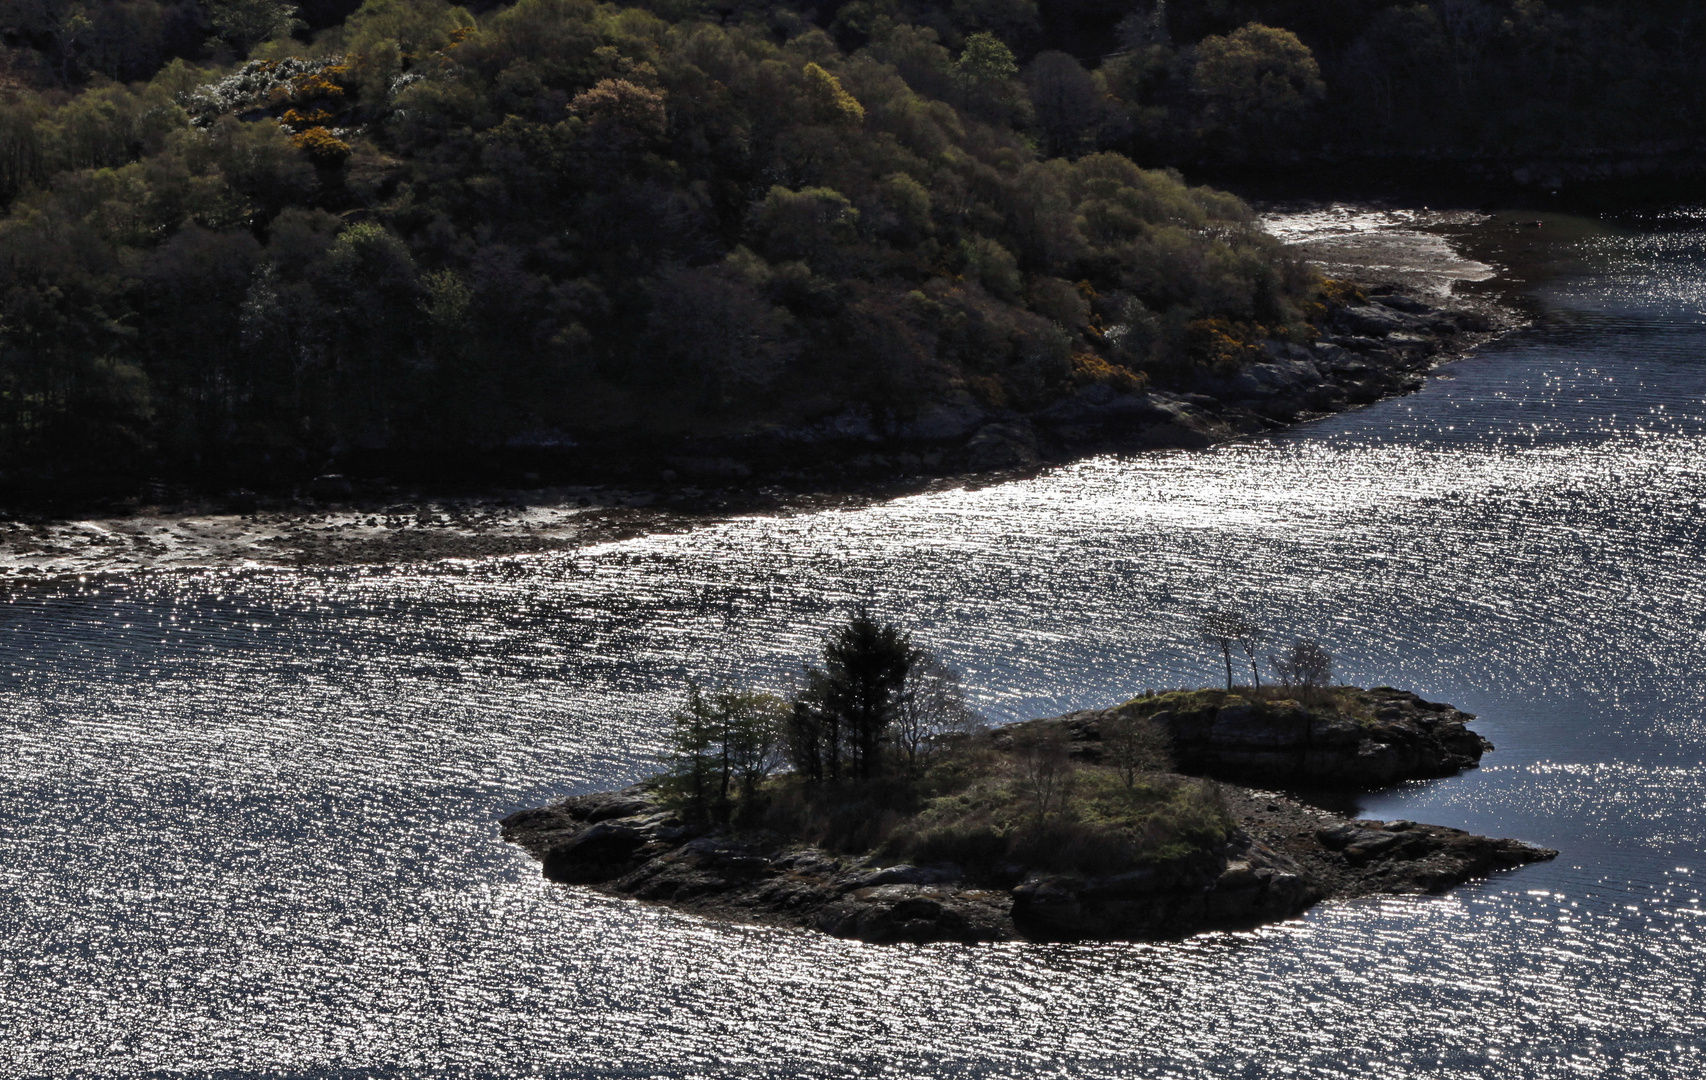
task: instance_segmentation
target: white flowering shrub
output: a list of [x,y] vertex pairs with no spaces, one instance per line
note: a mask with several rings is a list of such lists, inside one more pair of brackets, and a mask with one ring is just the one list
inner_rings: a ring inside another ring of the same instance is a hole
[[279,61],[251,60],[222,80],[195,88],[180,95],[179,102],[191,116],[192,123],[200,128],[210,126],[218,117],[279,109],[299,101],[342,97],[344,91],[335,80],[346,71],[342,56],[314,59],[287,57]]

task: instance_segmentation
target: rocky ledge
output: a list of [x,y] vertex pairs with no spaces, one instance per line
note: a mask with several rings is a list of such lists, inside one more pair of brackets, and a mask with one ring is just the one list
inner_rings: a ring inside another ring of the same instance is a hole
[[1123,940],[1177,937],[1200,931],[1245,928],[1294,916],[1324,898],[1383,893],[1438,892],[1475,877],[1557,855],[1554,851],[1437,826],[1346,819],[1276,793],[1228,788],[1226,798],[1245,823],[1225,848],[1105,877],[1031,873],[1013,866],[1002,880],[970,880],[958,865],[882,865],[868,857],[849,857],[774,837],[690,827],[640,785],[619,791],[577,796],[547,807],[520,811],[502,820],[502,834],[541,861],[546,878],[736,921],[811,928],[872,943],[1023,940]]
[[1385,686],[1366,689],[1339,686],[1320,704],[1306,705],[1292,699],[1247,701],[1243,696],[1215,691],[1176,692],[1137,698],[1113,709],[1086,711],[1008,726],[997,738],[1021,738],[1026,731],[1056,725],[1064,728],[1075,756],[1099,761],[1103,725],[1117,716],[1147,716],[1167,732],[1178,768],[1184,773],[1291,788],[1376,789],[1409,780],[1448,776],[1476,766],[1492,744],[1466,726],[1475,716],[1446,704],[1425,701],[1413,693]]
[[[1326,897],[1437,892],[1490,872],[1555,857],[1556,851],[1433,825],[1347,818],[1273,791],[1227,785],[1218,790],[1234,827],[1227,842],[1101,876],[1044,872],[1011,863],[972,874],[956,864],[888,864],[874,856],[829,851],[771,833],[689,825],[642,784],[618,791],[584,795],[511,815],[502,821],[502,836],[537,857],[547,878],[722,918],[810,928],[869,942],[1149,939],[1242,928],[1291,917]],[[1115,714],[1147,716],[1173,735],[1178,766],[1187,772],[1260,778],[1264,786],[1372,787],[1418,776],[1440,776],[1474,764],[1490,745],[1465,728],[1469,714],[1389,688],[1335,690],[1336,707],[1305,708],[1292,701],[1252,702],[1211,690],[1149,695],[1114,709],[1009,725],[990,737],[995,748],[1019,746],[1052,728],[1067,738],[1074,757],[1099,760],[1102,724]]]

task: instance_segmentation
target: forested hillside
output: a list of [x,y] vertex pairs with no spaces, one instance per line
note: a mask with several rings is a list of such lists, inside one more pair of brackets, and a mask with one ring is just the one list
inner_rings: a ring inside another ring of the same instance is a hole
[[285,483],[355,454],[452,461],[465,452],[801,425],[854,408],[890,425],[956,396],[990,407],[1036,408],[1092,382],[1127,390],[1239,365],[1268,339],[1307,337],[1320,285],[1258,229],[1243,203],[1164,169],[1294,161],[1327,145],[1550,152],[1690,137],[1701,116],[1700,21],[1689,4],[1391,3],[1033,3],[1029,0],[809,4],[532,0],[464,9],[439,0],[205,0],[0,0],[5,85],[0,112],[0,471],[13,487],[169,475],[206,486]]

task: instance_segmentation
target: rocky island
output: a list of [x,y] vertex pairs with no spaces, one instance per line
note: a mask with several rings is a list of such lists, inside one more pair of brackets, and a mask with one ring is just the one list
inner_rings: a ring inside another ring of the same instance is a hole
[[1473,716],[1397,689],[1337,687],[1299,697],[1284,690],[1152,692],[1118,706],[949,737],[909,779],[811,786],[792,773],[765,780],[765,812],[739,825],[692,819],[661,781],[572,798],[504,818],[501,834],[540,860],[547,878],[716,917],[810,928],[869,942],[1149,939],[1247,927],[1292,917],[1321,900],[1379,893],[1438,892],[1486,873],[1556,856],[1555,851],[1416,822],[1348,819],[1272,789],[1366,789],[1473,768],[1490,745],[1466,726]]

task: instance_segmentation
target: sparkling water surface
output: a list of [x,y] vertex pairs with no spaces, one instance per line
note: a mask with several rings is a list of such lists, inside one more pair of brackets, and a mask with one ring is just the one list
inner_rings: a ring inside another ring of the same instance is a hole
[[[151,574],[12,592],[0,624],[0,1076],[172,1076],[1693,1077],[1706,1071],[1705,708],[1706,236],[1698,219],[1572,238],[1545,293],[1557,317],[1444,370],[1423,392],[1266,438],[1202,452],[1095,458],[1012,483],[790,517],[756,518],[562,555],[379,569]],[[905,620],[962,666],[980,707],[995,721],[1105,704],[1145,688],[1211,681],[1215,669],[1190,632],[1204,604],[1241,604],[1282,632],[1317,635],[1338,654],[1346,681],[1393,683],[1473,711],[1497,748],[1480,771],[1367,797],[1362,809],[1547,843],[1562,857],[1438,896],[1325,903],[1298,920],[1254,932],[1153,944],[872,947],[797,931],[723,925],[541,881],[531,860],[496,840],[500,815],[560,795],[630,782],[648,770],[686,674],[780,684],[827,625],[860,601]]]

